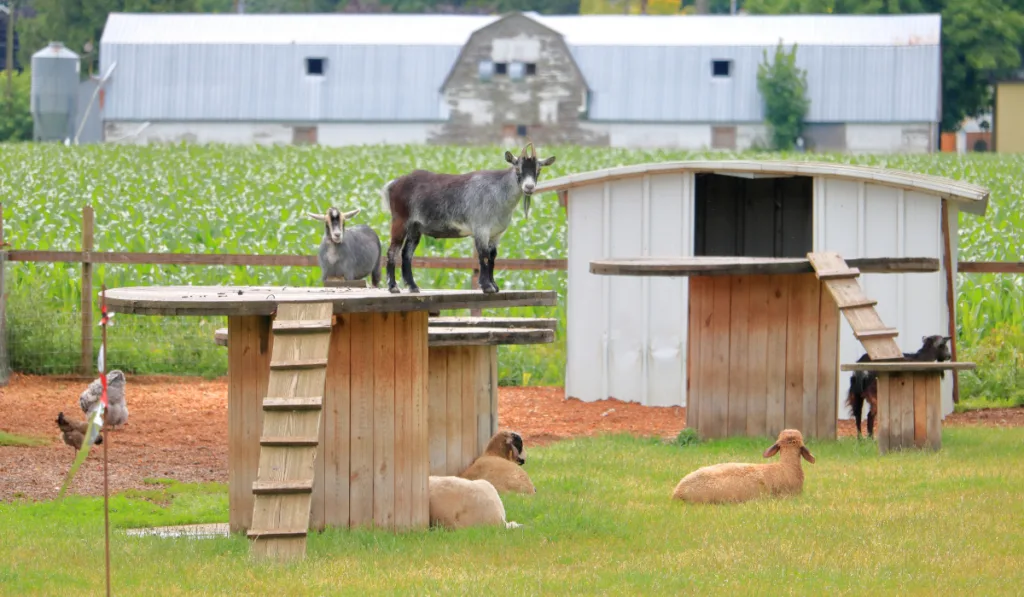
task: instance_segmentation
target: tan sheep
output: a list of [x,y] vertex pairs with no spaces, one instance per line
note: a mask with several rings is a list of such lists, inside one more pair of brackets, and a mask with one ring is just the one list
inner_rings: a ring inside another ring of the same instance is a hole
[[521,467],[525,462],[525,451],[522,438],[516,431],[500,430],[490,440],[483,454],[461,473],[460,477],[471,480],[482,479],[489,481],[500,493],[511,492],[525,494],[535,494],[536,490],[525,470]]
[[496,489],[487,480],[469,480],[453,476],[428,476],[429,505],[429,520],[431,526],[439,526],[454,530],[472,526],[489,525],[502,525],[508,528],[516,528],[522,525],[514,522],[506,522],[505,509]]
[[802,492],[804,477],[800,461],[801,456],[810,463],[815,463],[815,458],[804,445],[801,432],[793,429],[786,429],[780,433],[776,442],[763,453],[763,458],[769,458],[780,452],[780,461],[768,464],[728,463],[706,466],[689,473],[681,480],[673,491],[672,498],[697,503],[743,502],[765,495],[780,497],[798,495]]

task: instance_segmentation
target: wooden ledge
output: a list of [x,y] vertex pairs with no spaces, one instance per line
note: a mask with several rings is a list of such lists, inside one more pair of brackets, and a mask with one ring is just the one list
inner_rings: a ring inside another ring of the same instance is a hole
[[[589,273],[600,275],[631,276],[666,276],[671,277],[686,276],[759,275],[816,273],[810,262],[807,258],[704,257],[641,257],[594,260],[590,262]],[[844,270],[838,278],[851,277],[853,272],[859,273],[923,273],[940,271],[939,259],[920,257],[904,257],[900,258],[856,258],[844,260],[851,270]]]
[[871,362],[844,364],[840,366],[841,371],[866,371],[880,373],[923,372],[935,372],[951,370],[955,371],[970,370],[976,369],[976,363],[970,362],[928,362],[906,361],[888,361],[886,362]]
[[[505,318],[434,318],[429,320],[428,333],[428,346],[443,346],[506,345],[543,344],[555,342],[555,319]],[[216,345],[228,346],[228,331],[226,327],[215,330],[214,338]],[[455,325],[440,325],[456,319],[466,320],[462,322],[453,322]],[[509,319],[521,319],[521,322],[514,322],[510,325],[498,325],[509,323]]]

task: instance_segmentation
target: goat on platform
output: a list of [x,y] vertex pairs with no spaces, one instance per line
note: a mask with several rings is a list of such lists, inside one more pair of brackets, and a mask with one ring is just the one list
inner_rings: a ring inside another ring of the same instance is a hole
[[[865,401],[869,404],[870,410],[867,416],[867,427],[868,437],[873,437],[874,422],[877,418],[877,373],[872,371],[854,371],[851,376],[850,385],[846,402],[853,412],[855,418],[858,438],[862,437],[861,425],[863,406]],[[922,347],[914,353],[903,353],[903,360],[907,361],[928,362],[946,362],[952,358],[948,343],[951,338],[947,336],[934,335],[922,337]],[[856,361],[859,363],[872,361],[868,354],[864,354]],[[944,377],[944,373],[940,372],[940,377]]]
[[419,292],[412,273],[412,260],[422,234],[438,239],[473,237],[480,264],[479,284],[484,293],[495,293],[500,290],[494,280],[493,273],[499,240],[511,221],[513,211],[522,197],[525,218],[529,215],[530,201],[542,169],[555,162],[555,156],[539,160],[531,142],[522,151],[518,158],[506,150],[504,158],[512,167],[500,170],[484,170],[461,174],[450,174],[416,170],[388,182],[381,191],[383,207],[391,213],[391,236],[386,265],[389,292],[399,293],[395,277],[395,263],[401,251],[402,277],[409,293]]
[[346,280],[361,280],[370,274],[374,288],[378,287],[380,280],[380,266],[381,242],[375,231],[367,225],[359,225],[346,229],[345,222],[355,217],[362,210],[358,208],[344,213],[332,206],[323,214],[307,213],[308,217],[324,222],[324,232],[318,253],[318,263],[321,270],[321,281],[325,284],[328,277],[340,277]]

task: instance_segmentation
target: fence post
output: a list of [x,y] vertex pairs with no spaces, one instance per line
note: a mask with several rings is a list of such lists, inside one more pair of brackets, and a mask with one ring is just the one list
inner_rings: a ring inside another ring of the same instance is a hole
[[[480,270],[478,266],[472,269],[470,289],[477,290],[480,288],[479,281]],[[470,317],[482,317],[482,309],[470,309]],[[474,246],[474,256],[479,262],[479,256]]]
[[81,362],[80,367],[82,375],[88,375],[93,371],[92,356],[93,340],[92,267],[90,254],[93,250],[94,232],[94,214],[93,209],[89,204],[82,207],[82,244],[81,249],[83,253],[81,293]]

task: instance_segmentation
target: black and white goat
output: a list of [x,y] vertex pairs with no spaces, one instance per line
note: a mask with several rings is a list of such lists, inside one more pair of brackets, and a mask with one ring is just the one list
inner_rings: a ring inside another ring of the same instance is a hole
[[480,285],[483,293],[495,293],[500,290],[494,280],[493,273],[499,240],[509,225],[517,203],[522,198],[525,218],[529,215],[530,201],[542,169],[555,161],[555,156],[539,160],[531,142],[522,151],[518,158],[506,150],[504,158],[512,167],[501,170],[484,170],[461,174],[450,174],[416,170],[388,182],[381,191],[383,207],[391,212],[391,236],[386,265],[389,292],[399,293],[395,277],[395,262],[401,251],[402,277],[409,292],[420,291],[412,276],[412,260],[422,234],[434,238],[458,238],[473,237],[480,262]]
[[357,225],[346,229],[345,222],[353,218],[362,210],[358,208],[344,213],[332,205],[324,215],[311,213],[306,213],[310,218],[323,221],[325,229],[318,253],[318,263],[321,270],[321,280],[324,284],[327,277],[340,277],[346,280],[360,280],[371,274],[373,286],[378,288],[380,281],[380,263],[382,244],[376,232],[367,225]]
[[[867,417],[867,431],[869,437],[873,437],[874,422],[877,418],[877,373],[870,371],[854,371],[851,376],[849,389],[846,403],[851,409],[854,415],[856,423],[858,438],[861,438],[861,426],[863,407],[865,401],[869,404],[870,410]],[[922,347],[914,353],[903,353],[903,360],[923,362],[945,362],[951,360],[951,354],[948,344],[951,338],[947,336],[934,335],[922,337]],[[863,354],[856,362],[871,362],[869,354]],[[940,378],[944,376],[940,371]]]

